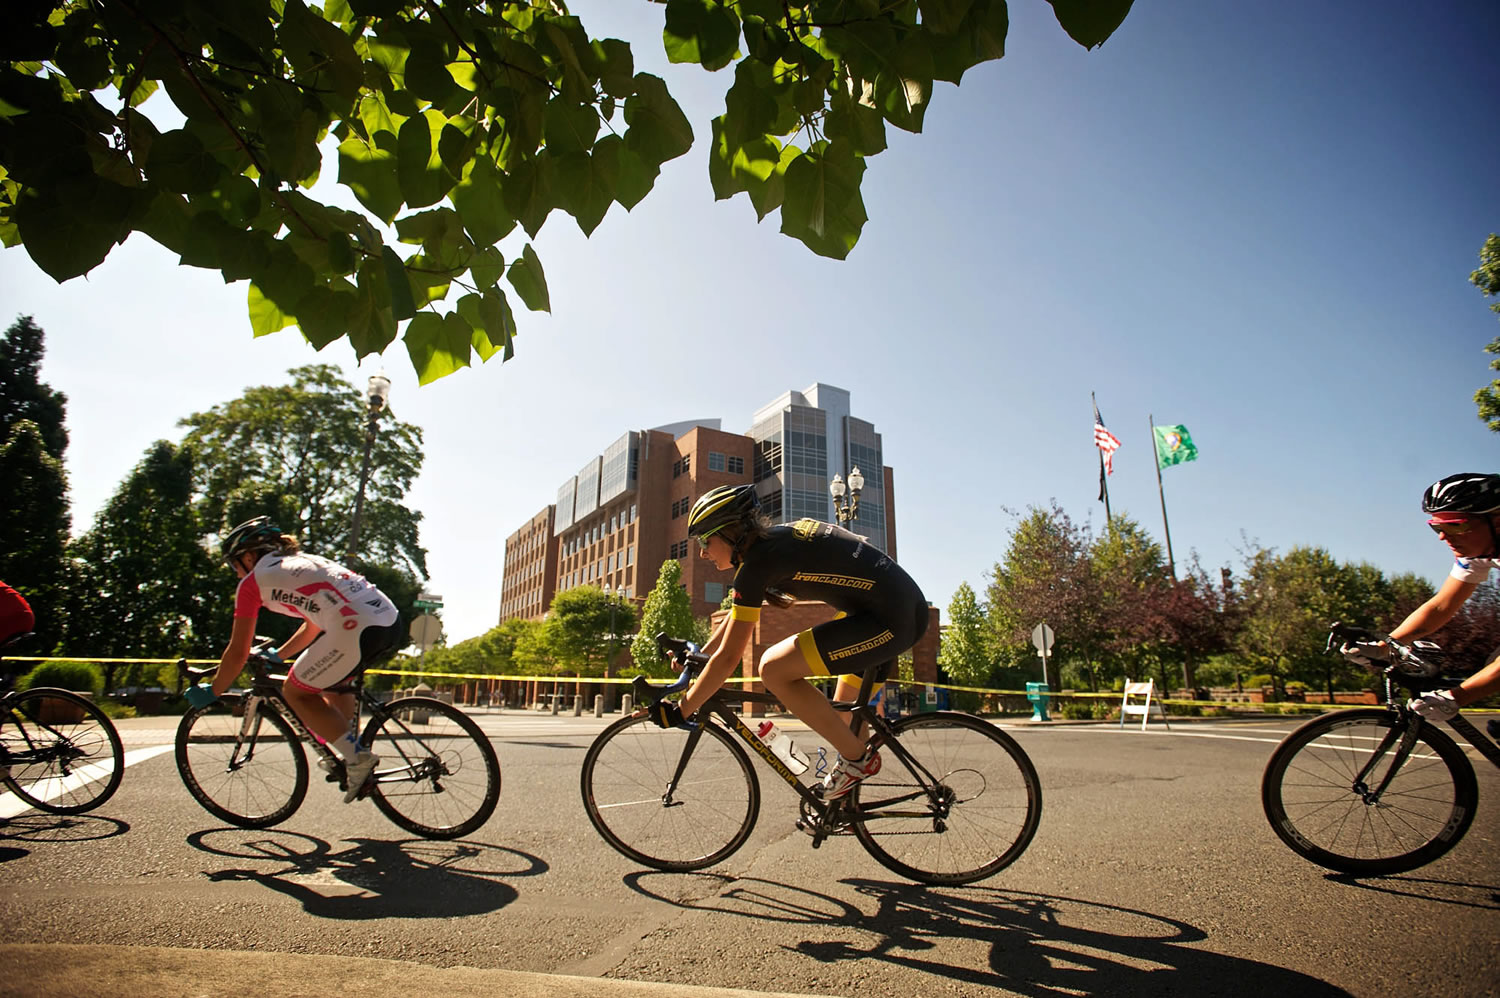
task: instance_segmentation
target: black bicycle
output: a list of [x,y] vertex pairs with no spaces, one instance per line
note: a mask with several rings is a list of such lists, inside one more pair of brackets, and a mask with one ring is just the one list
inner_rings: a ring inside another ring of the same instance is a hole
[[[330,781],[347,790],[343,759],[307,729],[281,693],[285,675],[270,672],[286,664],[260,647],[246,661],[252,680],[249,691],[228,694],[207,706],[190,710],[178,726],[175,749],[178,768],[190,794],[212,815],[243,828],[267,828],[286,820],[300,807],[309,786],[309,767],[303,743],[310,747]],[[491,816],[499,798],[502,774],[494,748],[477,724],[455,706],[431,697],[404,697],[385,704],[364,689],[362,670],[330,692],[354,694],[357,707],[352,729],[357,728],[361,709],[370,716],[360,740],[380,757],[380,766],[360,794],[369,796],[382,813],[401,828],[430,839],[452,839],[473,833]],[[215,669],[191,669],[183,662],[178,668],[195,678],[210,675]]]
[[[1385,673],[1385,706],[1340,710],[1311,719],[1285,738],[1269,759],[1262,780],[1262,805],[1274,831],[1289,848],[1320,866],[1351,874],[1382,875],[1410,871],[1441,857],[1462,839],[1473,820],[1479,791],[1473,765],[1461,747],[1443,731],[1405,706],[1408,696],[1456,686],[1462,680],[1441,674],[1440,651],[1428,641],[1409,646],[1390,641],[1395,653]],[[1500,768],[1500,748],[1460,714],[1446,722],[1485,758]],[[1330,629],[1329,652],[1348,641],[1390,640],[1372,631],[1336,623]]]
[[[76,814],[92,810],[107,801],[118,789],[124,770],[124,753],[117,730],[100,708],[87,698],[62,689],[40,687],[17,692],[9,688],[14,679],[5,679],[6,691],[0,694],[0,783],[28,805],[53,814]],[[29,632],[8,639],[0,653],[30,636]]]
[[[773,694],[721,689],[691,718],[691,729],[661,728],[644,716],[625,717],[605,729],[590,746],[582,766],[581,788],[588,819],[611,846],[637,862],[666,872],[706,869],[733,854],[749,838],[760,811],[760,787],[746,751],[729,735],[733,732],[799,795],[802,807],[797,827],[809,834],[815,849],[831,834],[852,833],[877,862],[921,884],[966,884],[991,876],[1017,859],[1031,842],[1040,821],[1042,798],[1038,777],[1026,753],[1009,735],[973,715],[948,711],[911,715],[890,723],[868,704],[878,677],[867,674],[856,701],[834,705],[851,713],[851,727],[867,726],[884,756],[882,769],[841,798],[825,802],[818,787],[809,787],[745,725],[733,708],[742,702],[781,707]],[[637,677],[633,688],[639,704],[654,703],[685,688],[708,660],[694,644],[661,634],[657,646],[683,669],[675,683],[654,686]]]

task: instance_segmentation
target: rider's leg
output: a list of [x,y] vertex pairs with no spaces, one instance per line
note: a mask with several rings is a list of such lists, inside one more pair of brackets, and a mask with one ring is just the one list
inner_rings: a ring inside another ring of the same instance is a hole
[[[823,673],[809,665],[794,635],[776,644],[766,651],[761,660],[760,675],[767,688],[794,714],[831,745],[845,759],[859,759],[865,752],[865,740],[851,730],[845,717],[838,712],[824,695],[804,677]],[[841,680],[839,693],[843,693],[846,687]],[[858,693],[857,686],[849,699]]]
[[297,682],[293,676],[288,676],[282,688],[287,701],[306,726],[347,758],[351,756],[344,744],[349,733],[349,714],[343,713],[341,708],[329,700],[353,699],[351,694],[328,694],[323,691]]

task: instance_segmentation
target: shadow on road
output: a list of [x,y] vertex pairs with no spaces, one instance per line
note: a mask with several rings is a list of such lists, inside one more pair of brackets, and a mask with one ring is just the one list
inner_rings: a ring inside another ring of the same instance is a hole
[[[858,879],[842,881],[872,902],[868,910],[827,895],[771,881],[710,875],[639,873],[625,878],[628,886],[642,894],[687,909],[816,927],[815,936],[786,948],[822,963],[874,960],[952,980],[1030,996],[1126,996],[1184,994],[1238,998],[1260,998],[1267,994],[1292,994],[1302,998],[1335,998],[1349,993],[1316,978],[1268,963],[1227,956],[1185,944],[1208,942],[1207,934],[1193,925],[1168,916],[1083,899],[977,887],[935,888]],[[985,965],[945,963],[938,956],[954,940],[975,940],[989,947]]]
[[[0,842],[20,841],[43,843],[51,843],[102,840],[125,834],[132,826],[121,820],[94,815],[56,815],[44,813],[28,813],[13,818],[0,820]],[[10,845],[0,846],[0,862],[6,862],[29,855],[30,850]]]
[[501,909],[519,897],[516,890],[498,878],[538,876],[549,868],[543,860],[526,853],[501,847],[463,842],[438,842],[420,839],[403,841],[350,839],[354,846],[335,852],[328,842],[302,833],[218,829],[195,832],[186,839],[193,847],[212,855],[255,861],[256,865],[203,871],[211,881],[252,881],[296,899],[311,916],[348,920],[383,918],[439,918],[485,914]]
[[1324,878],[1331,882],[1375,892],[1457,906],[1500,911],[1500,886],[1405,876],[1369,877],[1330,873]]

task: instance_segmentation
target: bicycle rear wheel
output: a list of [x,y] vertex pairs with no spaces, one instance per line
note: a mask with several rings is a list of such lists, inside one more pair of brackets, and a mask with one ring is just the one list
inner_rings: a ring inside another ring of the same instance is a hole
[[249,723],[240,715],[246,698],[227,695],[204,707],[191,710],[181,720],[176,737],[175,755],[180,774],[190,794],[211,814],[241,828],[266,828],[284,821],[298,809],[307,791],[309,779],[308,765],[297,735],[269,703],[259,702]]
[[889,744],[882,750],[883,768],[852,790],[852,830],[866,850],[885,867],[921,883],[940,885],[964,884],[983,879],[1011,864],[1027,848],[1039,825],[1042,805],[1040,782],[1028,756],[1011,737],[978,717],[953,711],[909,716],[893,724],[898,743],[912,757],[909,763]]
[[1397,745],[1393,743],[1360,781],[1359,775],[1377,755],[1385,738],[1402,722],[1395,712],[1383,709],[1345,710],[1313,719],[1288,735],[1269,758],[1262,780],[1262,805],[1274,831],[1289,848],[1318,865],[1351,874],[1382,875],[1412,870],[1439,858],[1462,838],[1473,819],[1478,792],[1472,764],[1453,740],[1429,723],[1422,723],[1411,753],[1376,800],[1367,800],[1368,794],[1384,780]]
[[501,775],[498,758],[487,736],[463,711],[440,700],[412,696],[389,704],[385,715],[372,718],[363,740],[380,757],[370,796],[379,810],[397,826],[428,839],[451,839],[470,834],[480,828],[494,812],[500,793]]
[[114,725],[96,704],[67,690],[37,687],[11,697],[0,716],[0,757],[8,766],[7,786],[24,802],[43,811],[58,814],[78,814],[105,803],[118,789],[124,767],[122,744]]
[[[659,728],[647,718],[625,717],[605,729],[590,746],[581,769],[581,791],[588,818],[607,843],[627,857],[658,870],[681,872],[707,868],[730,856],[747,841],[759,812],[760,787],[745,753],[719,725],[706,720],[696,732]],[[685,754],[695,733],[690,755]]]

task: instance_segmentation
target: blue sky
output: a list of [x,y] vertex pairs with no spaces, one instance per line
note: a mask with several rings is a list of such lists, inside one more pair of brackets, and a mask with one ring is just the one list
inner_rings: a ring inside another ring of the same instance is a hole
[[726,429],[744,431],[755,408],[784,391],[820,381],[850,389],[854,413],[875,423],[895,472],[899,557],[934,602],[945,607],[960,581],[982,588],[1020,512],[1054,498],[1075,518],[1102,527],[1088,393],[1122,442],[1110,486],[1112,507],[1162,534],[1147,416],[1190,428],[1201,459],[1163,472],[1177,560],[1196,550],[1206,567],[1238,566],[1245,546],[1323,545],[1337,558],[1441,579],[1446,551],[1421,525],[1419,494],[1430,481],[1456,470],[1494,470],[1497,439],[1476,417],[1471,394],[1492,377],[1483,349],[1500,327],[1467,276],[1488,233],[1500,230],[1494,95],[1500,92],[1500,8],[1488,0],[1354,4],[1141,2],[1103,48],[1088,53],[1065,37],[1042,0],[1012,2],[1008,56],[936,91],[920,137],[891,131],[892,148],[870,161],[863,192],[870,222],[847,262],[821,260],[756,218],[746,200],[712,201],[704,146],[730,75],[666,65],[659,42],[662,7],[634,0],[572,2],[593,36],[630,39],[638,68],[662,74],[690,117],[699,141],[631,214],[616,206],[590,240],[559,213],[536,239],[552,291],[552,315],[523,314],[517,356],[418,388],[401,347],[359,366],[342,342],[317,355],[291,330],[253,341],[245,314],[245,287],[188,267],[138,234],[86,279],[56,286],[18,248],[0,252],[2,318],[31,313],[49,336],[44,378],[68,395],[74,529],[81,532],[153,440],[181,438],[175,421],[316,359],[340,365],[357,385],[383,365],[392,378],[395,414],[425,428],[428,462],[409,500],[427,516],[422,534],[452,640],[483,632],[497,617],[504,537],[555,497],[557,485],[624,431],[692,417],[720,417]]

